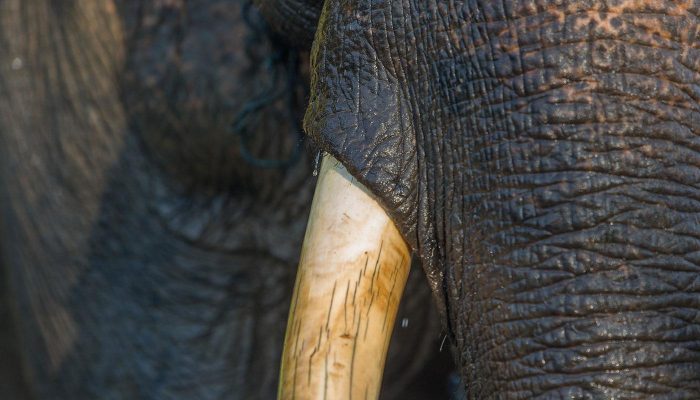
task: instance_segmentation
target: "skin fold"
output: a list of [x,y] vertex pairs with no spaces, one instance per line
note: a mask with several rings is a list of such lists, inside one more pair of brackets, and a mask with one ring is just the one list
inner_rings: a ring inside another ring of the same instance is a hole
[[[14,388],[21,379],[31,399],[274,399],[289,302],[315,179],[312,172],[317,151],[301,141],[299,122],[305,105],[308,67],[304,54],[271,37],[259,13],[243,3],[218,0],[178,1],[7,0],[0,3],[0,203],[1,341],[0,398],[24,399]],[[448,365],[438,350],[442,336],[423,277],[413,271],[398,318],[408,322],[395,330],[382,398],[446,398]]]
[[327,0],[321,13],[312,52],[310,101],[304,124],[309,135],[377,196],[420,258],[442,313],[469,399],[581,399],[700,398],[700,149],[698,115],[700,56],[697,47],[699,5],[691,1],[612,0],[608,1],[493,1]]

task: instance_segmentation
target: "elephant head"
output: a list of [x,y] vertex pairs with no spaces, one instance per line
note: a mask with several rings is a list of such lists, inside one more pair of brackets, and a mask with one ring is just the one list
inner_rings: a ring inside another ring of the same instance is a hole
[[[700,8],[697,2],[637,0],[503,1],[327,0],[320,13],[312,49],[310,100],[305,119],[305,130],[324,151],[336,159],[381,205],[422,263],[439,306],[469,398],[695,398],[700,396],[700,153],[700,53],[697,48]],[[342,398],[366,391],[373,379],[358,376],[354,346],[347,359],[327,367],[319,362],[319,388],[306,385],[286,366],[282,373],[289,382],[281,391],[302,390],[320,394],[342,374]],[[302,316],[290,321],[286,345],[291,367],[311,365],[315,337],[296,336]],[[342,319],[337,338],[316,334],[330,355],[343,353]],[[364,275],[363,252],[357,253],[358,283]],[[311,280],[296,292],[303,298],[316,287]],[[392,302],[386,289],[376,297]],[[326,253],[326,263],[333,263],[333,252]],[[349,331],[352,347],[359,336]]]

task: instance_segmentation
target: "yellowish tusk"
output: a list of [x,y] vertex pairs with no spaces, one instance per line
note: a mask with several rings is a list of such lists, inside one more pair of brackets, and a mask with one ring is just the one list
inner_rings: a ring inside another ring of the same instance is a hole
[[286,333],[281,369],[278,399],[316,400],[378,399],[384,365],[395,318],[410,266],[410,253],[407,245],[394,224],[365,187],[351,177],[342,165],[331,156],[326,156],[323,160],[304,241]]

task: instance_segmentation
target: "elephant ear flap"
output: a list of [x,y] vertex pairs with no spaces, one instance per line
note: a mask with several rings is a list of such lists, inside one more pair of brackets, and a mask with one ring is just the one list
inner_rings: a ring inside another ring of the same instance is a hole
[[386,56],[392,52],[385,35],[387,31],[385,13],[381,10],[372,10],[370,1],[327,1],[322,12],[312,52],[311,96],[304,123],[307,134],[312,137],[321,149],[337,158],[357,180],[369,188],[397,225],[407,242],[416,249],[417,166],[416,141],[410,108],[404,93],[406,89],[403,74],[392,69],[391,60]]

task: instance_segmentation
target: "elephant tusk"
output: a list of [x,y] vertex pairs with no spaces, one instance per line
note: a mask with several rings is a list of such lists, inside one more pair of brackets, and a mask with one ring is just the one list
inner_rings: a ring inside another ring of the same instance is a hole
[[392,221],[363,185],[353,179],[341,164],[331,156],[324,156],[306,232],[288,321],[281,367],[278,399],[378,399],[385,360],[400,300],[408,275],[410,264],[409,248]]

